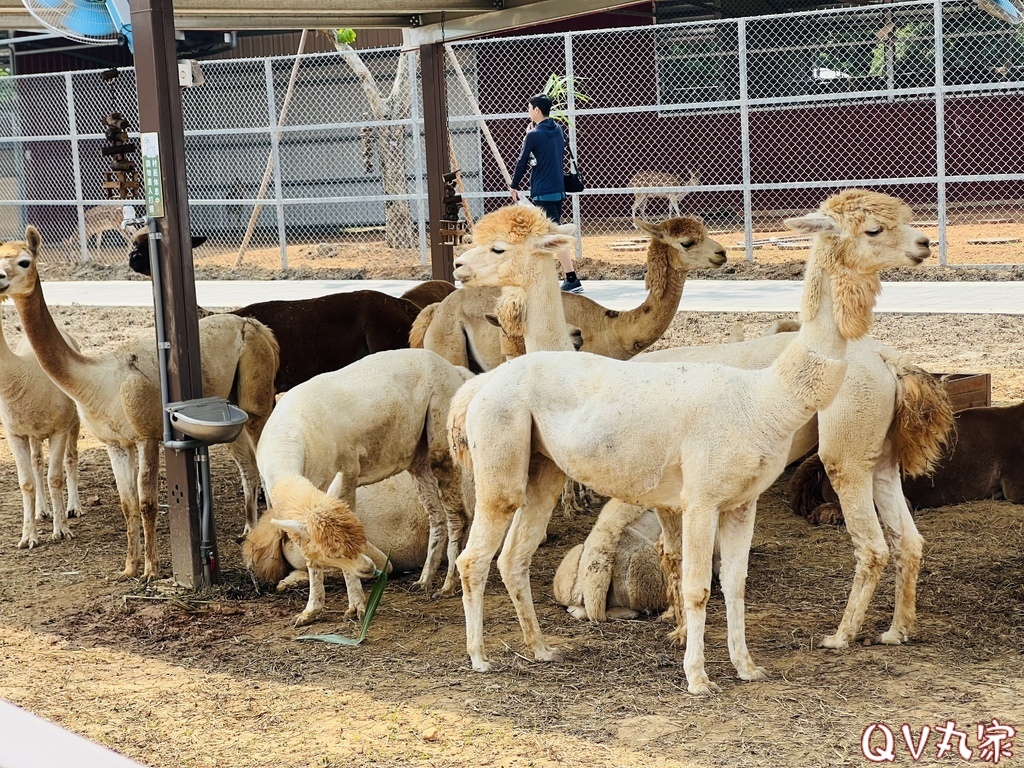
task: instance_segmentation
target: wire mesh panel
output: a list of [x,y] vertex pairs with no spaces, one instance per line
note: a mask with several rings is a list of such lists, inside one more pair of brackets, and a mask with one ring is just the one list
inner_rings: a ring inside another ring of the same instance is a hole
[[[981,12],[972,0],[919,1],[806,13],[467,41],[445,46],[451,164],[458,169],[469,220],[508,202],[507,182],[529,128],[525,101],[555,78],[555,118],[561,121],[587,185],[563,210],[580,227],[584,256],[642,267],[643,248],[633,217],[657,220],[677,213],[701,216],[722,243],[761,262],[800,257],[799,241],[779,244],[783,217],[817,206],[832,191],[861,185],[904,196],[951,263],[1024,263],[1024,250],[1005,246],[1017,236],[1024,194],[1024,31]],[[393,48],[201,63],[206,84],[182,90],[192,227],[210,239],[197,256],[228,268],[240,254],[253,266],[357,269],[361,259],[382,257],[397,273],[412,276],[427,257],[427,217],[422,89],[416,56]],[[113,110],[125,115],[135,138],[138,125],[134,72],[126,68],[111,85],[96,72],[0,78],[0,237],[19,237],[29,221],[41,227],[49,258],[121,261],[125,246],[115,219],[121,202],[103,199],[103,118]]]

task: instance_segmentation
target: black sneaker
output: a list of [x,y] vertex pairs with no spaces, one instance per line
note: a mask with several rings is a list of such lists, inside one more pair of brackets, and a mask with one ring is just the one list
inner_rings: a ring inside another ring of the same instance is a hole
[[579,294],[584,290],[580,280],[579,281],[578,277],[571,281],[567,279],[561,284],[561,289],[563,292],[567,292]]

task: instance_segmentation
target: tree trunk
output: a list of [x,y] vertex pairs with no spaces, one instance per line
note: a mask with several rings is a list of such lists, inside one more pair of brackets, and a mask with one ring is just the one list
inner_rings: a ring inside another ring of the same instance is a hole
[[[345,43],[336,43],[336,47],[361,82],[374,119],[380,121],[407,119],[409,113],[410,91],[407,54],[400,54],[391,93],[385,98],[379,91],[374,76],[355,50]],[[405,143],[405,126],[394,126],[377,127],[377,147],[384,195],[407,195]],[[409,249],[417,247],[417,239],[408,200],[395,200],[385,202],[385,238],[390,248]]]

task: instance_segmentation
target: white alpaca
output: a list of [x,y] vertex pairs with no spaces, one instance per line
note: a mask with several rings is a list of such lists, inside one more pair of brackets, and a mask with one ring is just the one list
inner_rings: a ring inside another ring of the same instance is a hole
[[[458,460],[474,468],[477,496],[476,514],[465,551],[458,558],[467,624],[467,646],[475,671],[491,670],[483,650],[483,595],[491,558],[505,540],[498,566],[518,614],[526,642],[540,661],[562,658],[541,636],[530,593],[529,566],[566,475],[611,497],[656,508],[662,521],[682,515],[680,540],[665,542],[682,555],[681,602],[685,611],[687,639],[684,666],[691,694],[715,690],[704,669],[704,628],[716,531],[721,553],[721,583],[726,602],[730,658],[742,680],[764,679],[767,675],[751,658],[745,639],[743,593],[757,497],[781,473],[794,433],[836,396],[846,371],[846,343],[867,333],[882,267],[918,265],[929,254],[928,237],[908,226],[910,210],[885,195],[853,189],[828,200],[817,213],[787,222],[793,229],[818,234],[807,269],[800,334],[769,369],[751,371],[710,364],[637,365],[584,354],[534,353],[510,362],[481,377],[453,400],[450,415],[452,436],[465,436],[465,444],[453,443]],[[457,259],[456,278],[463,270],[511,283],[515,278],[502,253],[473,249]]]
[[[39,364],[56,386],[76,402],[80,418],[89,431],[106,445],[127,527],[127,551],[123,578],[135,577],[144,558],[143,579],[159,576],[156,530],[159,453],[162,425],[157,356],[152,338],[129,341],[104,355],[88,356],[77,352],[61,334],[47,308],[36,265],[42,240],[36,228],[28,226],[25,241],[13,241],[0,245],[0,294],[12,297]],[[256,494],[259,486],[253,449],[265,418],[273,406],[274,394],[273,383],[278,363],[278,347],[271,332],[258,321],[233,315],[215,315],[200,321],[203,386],[206,395],[225,397],[236,390],[238,405],[250,415],[243,432],[228,448],[241,474],[246,508],[246,531],[256,523]],[[138,540],[140,518],[144,541]]]
[[[40,543],[35,522],[53,515],[52,541],[73,537],[66,518],[83,514],[78,491],[78,440],[80,423],[74,402],[57,388],[41,368],[27,339],[22,339],[15,352],[7,345],[0,322],[0,418],[15,462],[23,501],[23,525],[18,547],[31,549]],[[43,491],[44,484],[42,446],[44,440],[49,440],[49,459],[45,482],[50,494],[50,506]],[[65,335],[66,342],[77,351],[77,343],[69,336]],[[64,481],[66,475],[68,503],[64,504]]]
[[[454,560],[463,537],[465,520],[461,490],[461,472],[452,464],[445,433],[447,413],[452,396],[471,374],[426,350],[403,349],[379,352],[331,373],[321,374],[287,391],[268,420],[257,450],[257,463],[267,491],[271,518],[295,519],[290,507],[326,505],[323,489],[334,480],[330,495],[343,502],[359,516],[356,489],[407,470],[415,477],[421,502],[427,510],[430,524],[429,547],[417,585],[426,590],[438,568],[447,538],[449,566],[441,594],[450,595],[455,588]],[[345,569],[350,614],[365,611],[365,596],[357,579],[366,577],[367,556],[382,566],[384,553],[367,543],[363,558],[353,558],[363,570]],[[306,609],[296,619],[297,627],[314,622],[323,611],[323,569],[309,567],[310,595]],[[281,495],[280,485],[300,478],[307,484],[306,492]]]
[[[356,491],[358,517],[368,543],[388,556],[389,571],[406,572],[421,569],[427,558],[430,528],[427,512],[419,500],[417,483],[409,472],[403,472],[372,485],[359,487]],[[308,572],[309,562],[320,552],[330,552],[331,546],[324,531],[334,531],[349,523],[344,511],[348,507],[340,503],[325,509],[323,515],[333,520],[333,524],[325,526],[310,525],[308,510],[299,509],[294,520],[282,521],[269,514],[263,516],[256,527],[246,538],[242,550],[245,564],[264,581],[276,583],[278,591],[309,582]],[[473,502],[471,473],[463,473],[463,502],[471,511]]]

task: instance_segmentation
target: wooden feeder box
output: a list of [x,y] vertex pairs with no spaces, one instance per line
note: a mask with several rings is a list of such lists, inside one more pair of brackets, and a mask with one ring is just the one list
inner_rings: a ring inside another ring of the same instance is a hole
[[468,232],[468,229],[465,222],[458,219],[441,219],[439,233],[442,244],[449,245],[457,245],[461,244],[463,239]]
[[142,197],[142,187],[140,175],[137,170],[123,171],[112,171],[104,171],[103,191],[106,199],[138,199]]
[[932,373],[933,376],[943,381],[945,388],[954,411],[960,411],[967,408],[991,406],[991,375],[986,373],[962,373],[956,374]]

